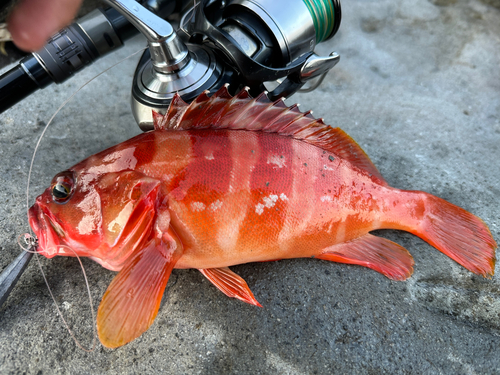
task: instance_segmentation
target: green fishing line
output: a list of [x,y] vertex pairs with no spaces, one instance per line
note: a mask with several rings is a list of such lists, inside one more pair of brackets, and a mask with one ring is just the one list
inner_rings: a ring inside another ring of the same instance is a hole
[[312,17],[316,33],[316,43],[320,43],[329,37],[333,30],[334,22],[334,12],[333,5],[331,0],[303,0],[309,11]]

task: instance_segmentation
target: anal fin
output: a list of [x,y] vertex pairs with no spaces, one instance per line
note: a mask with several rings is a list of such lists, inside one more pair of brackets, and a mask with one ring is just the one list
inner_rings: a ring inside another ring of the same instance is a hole
[[370,268],[381,273],[387,277],[394,280],[406,280],[413,272],[413,258],[407,250],[401,246],[389,240],[367,234],[362,237],[326,248],[316,258],[335,262],[360,265]]
[[153,238],[125,264],[123,268],[112,281],[103,297],[98,310],[97,319],[97,326],[99,338],[103,345],[110,348],[116,348],[125,344],[138,337],[150,327],[156,317],[165,288],[172,270],[180,257],[182,245],[170,228],[168,233],[164,233],[162,238]]
[[198,270],[221,291],[229,297],[236,298],[240,300],[256,306],[262,307],[256,299],[243,278],[233,272],[227,267],[220,268],[200,269]]

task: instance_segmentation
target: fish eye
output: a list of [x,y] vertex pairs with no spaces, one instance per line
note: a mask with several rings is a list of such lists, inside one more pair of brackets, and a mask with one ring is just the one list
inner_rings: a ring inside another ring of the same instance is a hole
[[69,171],[65,171],[55,176],[52,183],[51,190],[52,196],[55,202],[59,203],[63,203],[67,202],[73,193],[74,187],[74,179],[73,172]]

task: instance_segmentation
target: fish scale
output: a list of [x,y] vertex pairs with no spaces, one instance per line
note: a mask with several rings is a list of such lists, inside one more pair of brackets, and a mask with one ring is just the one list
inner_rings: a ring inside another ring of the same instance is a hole
[[408,251],[396,243],[370,234],[371,230],[386,228],[405,230],[420,237],[471,271],[484,276],[493,275],[496,244],[485,224],[472,214],[439,198],[423,192],[391,188],[361,148],[339,128],[333,128],[313,118],[310,112],[301,113],[296,106],[288,107],[282,101],[270,102],[264,94],[252,99],[245,90],[232,97],[224,87],[210,97],[205,93],[188,105],[176,94],[166,115],[154,114],[155,130],[98,153],[54,177],[52,184],[37,200],[29,212],[29,222],[39,241],[39,253],[49,258],[59,255],[73,256],[69,246],[80,256],[87,256],[109,269],[119,271],[104,295],[97,314],[97,324],[100,341],[107,347],[119,347],[141,335],[153,322],[159,308],[164,289],[173,268],[196,268],[227,296],[260,306],[245,281],[227,267],[249,262],[305,257],[364,266],[375,270],[394,280],[404,280],[412,274],[414,261]]

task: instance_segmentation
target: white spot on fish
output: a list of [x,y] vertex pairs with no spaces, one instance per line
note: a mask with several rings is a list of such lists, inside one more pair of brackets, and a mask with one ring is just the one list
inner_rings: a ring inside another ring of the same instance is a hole
[[275,165],[279,168],[285,167],[286,165],[285,163],[286,161],[284,156],[282,156],[274,154],[269,154],[267,160],[267,164],[273,164]]
[[326,196],[323,196],[319,199],[323,202],[332,202],[333,200],[332,196],[324,195]]
[[276,195],[269,195],[268,197],[264,197],[263,200],[266,208],[271,208],[274,206],[278,199],[278,196]]
[[280,199],[284,201],[288,201],[288,197],[283,193],[280,194]]
[[215,158],[213,154],[214,153],[210,153],[210,154],[205,156],[205,159],[210,160],[214,160]]
[[223,202],[219,201],[221,200],[217,200],[215,201],[209,205],[209,210],[214,211],[215,211],[222,207]]
[[264,208],[270,208],[274,207],[279,198],[278,195],[270,195],[267,197],[263,197],[264,204],[260,203],[259,202],[256,206],[256,213],[260,215],[264,212]]
[[206,206],[204,203],[200,202],[192,202],[191,205],[191,210],[196,212],[200,212],[204,210],[205,210]]

